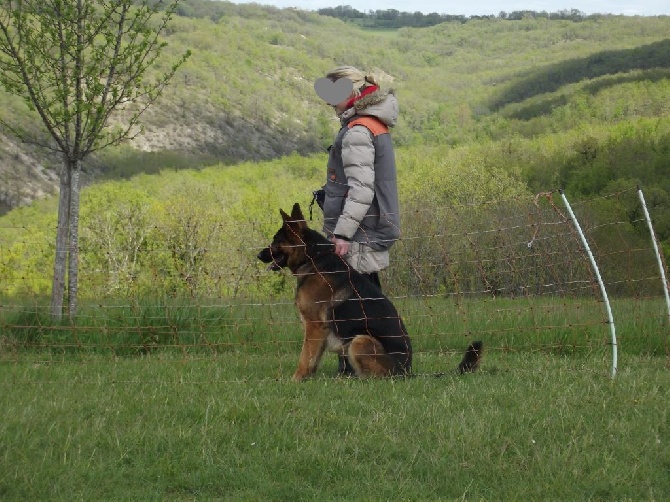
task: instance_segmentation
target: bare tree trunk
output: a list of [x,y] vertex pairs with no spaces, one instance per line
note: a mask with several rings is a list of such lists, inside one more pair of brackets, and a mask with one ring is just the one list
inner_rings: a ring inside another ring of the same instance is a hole
[[79,219],[80,185],[80,173],[81,161],[75,161],[74,163],[70,163],[68,167],[71,173],[70,183],[69,226],[69,249],[68,282],[68,313],[70,318],[75,317],[77,313],[78,299],[78,278],[79,250],[78,239]]
[[67,161],[64,160],[60,176],[60,187],[56,244],[54,270],[52,286],[51,309],[52,316],[56,318],[61,318],[63,313],[63,305],[65,289],[65,279],[67,268],[69,221],[70,201],[70,169]]

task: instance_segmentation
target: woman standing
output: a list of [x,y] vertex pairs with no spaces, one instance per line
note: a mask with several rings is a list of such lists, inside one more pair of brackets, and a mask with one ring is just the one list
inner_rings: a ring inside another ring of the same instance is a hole
[[[325,195],[323,202],[324,222],[323,231],[334,244],[336,253],[348,262],[351,267],[364,275],[381,290],[379,271],[389,266],[389,249],[400,236],[399,208],[395,156],[389,128],[394,126],[398,117],[398,103],[392,91],[383,91],[375,77],[350,66],[340,66],[327,73],[325,93],[315,86],[319,95],[332,105],[342,125],[329,151],[326,183],[323,188]],[[338,368],[340,375],[349,375],[354,373],[345,356],[340,354]],[[343,89],[345,94],[336,97]]]
[[352,83],[352,91],[345,99],[332,105],[340,120],[341,127],[329,151],[323,208],[324,216],[324,232],[335,245],[335,252],[347,261],[352,268],[365,275],[375,284],[381,288],[378,272],[389,266],[389,249],[400,236],[399,208],[395,156],[389,128],[394,126],[398,117],[398,102],[392,91],[382,91],[376,78],[350,66],[341,66],[330,71],[325,77],[334,83],[346,79]]

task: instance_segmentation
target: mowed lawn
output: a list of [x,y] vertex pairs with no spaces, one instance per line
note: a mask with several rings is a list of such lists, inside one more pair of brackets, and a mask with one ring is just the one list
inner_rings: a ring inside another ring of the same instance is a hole
[[668,413],[670,378],[667,355],[652,356],[619,354],[619,375],[611,380],[608,354],[559,355],[542,352],[488,352],[479,373],[462,376],[449,371],[442,377],[431,376],[433,371],[455,368],[460,354],[417,353],[414,364],[420,376],[401,380],[366,381],[335,378],[335,357],[328,354],[317,377],[301,384],[289,381],[298,355],[287,351],[277,354],[233,352],[198,356],[168,352],[127,358],[101,354],[61,358],[21,352],[0,358],[0,500],[426,500],[449,499],[492,500],[670,500],[670,420]]

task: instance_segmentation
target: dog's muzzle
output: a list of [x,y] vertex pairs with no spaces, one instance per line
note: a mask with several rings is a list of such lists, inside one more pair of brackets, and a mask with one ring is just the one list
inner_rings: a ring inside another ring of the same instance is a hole
[[264,263],[269,264],[266,270],[277,271],[281,270],[285,264],[286,259],[285,255],[281,254],[278,256],[274,256],[271,248],[267,247],[262,250],[258,253],[257,258]]

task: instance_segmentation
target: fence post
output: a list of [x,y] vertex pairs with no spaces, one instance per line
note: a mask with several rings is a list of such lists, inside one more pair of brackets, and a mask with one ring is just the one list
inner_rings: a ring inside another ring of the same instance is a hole
[[653,228],[651,220],[641,188],[637,187],[639,197],[650,234],[659,269],[661,275],[669,320],[670,320],[670,298],[664,264],[658,247],[656,235]]
[[576,229],[589,258],[597,279],[606,308],[611,335],[612,345],[612,366],[611,375],[613,379],[616,375],[618,362],[618,351],[616,334],[614,321],[610,304],[603,280],[602,279],[597,264],[586,239],[567,199],[562,189],[559,190],[565,206]]

